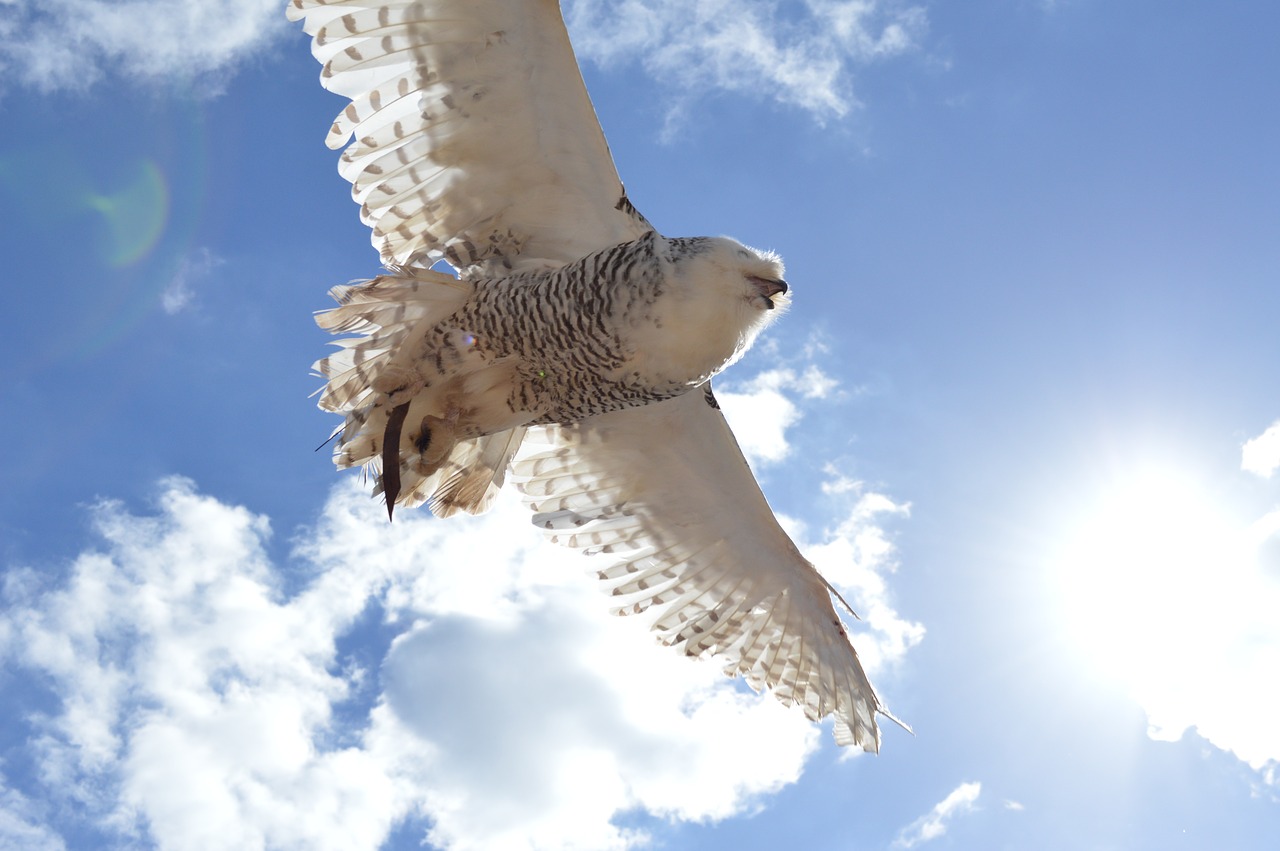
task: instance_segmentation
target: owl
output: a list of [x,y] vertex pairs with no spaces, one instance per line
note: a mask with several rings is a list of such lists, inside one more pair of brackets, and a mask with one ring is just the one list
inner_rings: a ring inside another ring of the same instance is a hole
[[330,291],[339,305],[317,316],[321,328],[346,337],[314,367],[325,382],[319,405],[344,417],[334,436],[336,464],[370,469],[389,512],[425,503],[437,515],[484,512],[510,477],[550,541],[589,553],[618,614],[648,613],[659,640],[689,656],[715,658],[726,671],[819,719],[831,716],[837,743],[879,751],[878,714],[893,719],[869,682],[833,601],[844,602],[780,528],[715,400],[710,380],[737,359],[785,308],[791,295],[780,257],[724,237],[664,237],[637,211],[624,191],[583,82],[556,0],[291,0],[289,16],[303,21],[326,88],[351,100],[332,125],[327,144],[343,150],[339,165],[386,268],[378,277]]

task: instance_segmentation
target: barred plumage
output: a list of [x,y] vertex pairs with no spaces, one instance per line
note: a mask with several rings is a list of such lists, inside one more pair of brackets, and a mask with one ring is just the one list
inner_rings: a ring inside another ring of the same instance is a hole
[[[553,270],[463,281],[408,267],[359,286],[335,289],[340,306],[317,317],[322,327],[335,332],[360,331],[367,336],[340,341],[342,352],[314,364],[318,374],[330,380],[320,406],[347,416],[335,450],[339,467],[372,465],[390,506],[430,502],[437,513],[480,510],[493,497],[489,489],[471,488],[476,504],[441,495],[462,471],[454,452],[459,444],[528,426],[575,422],[607,412],[662,401],[699,386],[745,350],[756,333],[774,313],[751,305],[760,296],[749,275],[781,279],[779,261],[722,238],[669,241],[652,232],[637,240],[613,246]],[[648,341],[662,327],[678,326],[692,301],[707,303],[687,337],[664,349],[680,358],[655,356]],[[503,444],[513,453],[520,442],[508,436]],[[721,329],[720,334],[695,333],[707,325]],[[722,281],[721,264],[735,269]],[[771,307],[785,295],[776,292],[768,301]]]
[[[327,383],[319,405],[344,415],[334,456],[339,467],[368,465],[389,507],[427,502],[438,515],[484,511],[512,470],[539,525],[557,543],[614,560],[597,571],[621,613],[652,612],[660,639],[692,656],[717,655],[728,672],[801,707],[811,719],[834,714],[836,741],[876,751],[880,743],[875,714],[888,714],[868,681],[831,601],[833,590],[795,548],[774,518],[710,392],[710,378],[743,354],[788,298],[780,259],[722,237],[664,238],[636,211],[621,186],[582,82],[555,0],[291,0],[289,16],[304,21],[326,87],[351,99],[329,131],[330,148],[349,143],[338,164],[389,271],[371,281],[332,290],[339,305],[317,317],[322,328],[351,337],[314,366]],[[511,460],[527,438],[543,446],[513,465]],[[429,268],[443,259],[460,272],[457,278]]]

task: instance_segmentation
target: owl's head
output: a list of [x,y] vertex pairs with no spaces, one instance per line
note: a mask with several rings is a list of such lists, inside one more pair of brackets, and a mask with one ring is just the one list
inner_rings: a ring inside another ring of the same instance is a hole
[[[726,236],[668,240],[669,256],[679,277],[701,295],[719,295],[759,311],[783,310],[790,305],[789,286],[785,280],[782,260],[776,253],[752,248]],[[742,318],[753,325],[762,318],[748,313]]]
[[640,332],[640,347],[657,366],[655,371],[694,384],[702,382],[739,358],[750,346],[758,334],[790,304],[781,259],[773,253],[755,250],[725,236],[667,239],[661,253],[664,283],[660,295],[652,307],[653,330]]

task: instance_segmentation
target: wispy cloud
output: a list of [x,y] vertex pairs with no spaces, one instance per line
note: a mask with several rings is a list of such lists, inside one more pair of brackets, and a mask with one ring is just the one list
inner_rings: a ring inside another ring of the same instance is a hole
[[196,294],[196,285],[210,275],[213,270],[224,262],[207,248],[202,247],[193,251],[181,259],[169,283],[161,294],[161,306],[165,313],[172,315],[179,313],[190,306]]
[[[605,65],[634,61],[670,89],[673,117],[709,91],[720,90],[758,95],[806,110],[821,120],[843,117],[858,104],[853,82],[858,67],[917,49],[928,26],[923,6],[885,0],[806,0],[802,4],[765,0],[566,0],[564,10],[579,56]],[[268,54],[268,46],[289,32],[281,0],[5,0],[0,3],[0,65],[11,81],[46,91],[87,88],[108,72],[155,83],[181,79],[217,90],[238,65]]]
[[62,839],[45,825],[40,812],[41,808],[16,790],[8,788],[0,776],[0,848],[11,849],[39,849],[43,851],[64,851],[66,846]]
[[179,77],[216,85],[219,77],[254,55],[287,30],[282,0],[124,0],[10,0],[0,5],[0,63],[10,79],[44,91],[85,88],[110,70],[143,80],[164,81]]
[[856,67],[904,53],[918,47],[928,22],[923,7],[872,0],[807,0],[802,5],[774,0],[570,0],[565,3],[566,20],[580,56],[604,65],[635,61],[672,90],[676,111],[712,89],[755,94],[801,108],[821,119],[842,117],[858,104],[852,81]]
[[[131,848],[141,836],[163,848],[376,847],[405,819],[427,816],[430,842],[445,848],[627,848],[645,837],[613,824],[616,813],[641,810],[672,820],[715,820],[739,813],[798,778],[822,731],[772,698],[752,694],[713,665],[693,662],[653,643],[641,618],[614,618],[587,572],[590,560],[545,543],[512,492],[484,517],[443,520],[408,511],[389,526],[364,484],[348,475],[285,565],[269,557],[267,518],[201,494],[185,479],[164,482],[155,512],[141,515],[106,501],[92,512],[100,541],[77,558],[62,581],[51,583],[35,570],[9,570],[0,622],[0,656],[10,683],[47,694],[46,709],[22,719],[35,776],[0,768],[14,801],[60,800],[60,819],[70,813]],[[892,613],[882,592],[859,573],[886,569],[849,539],[876,522],[879,509],[857,498],[846,522],[803,545],[818,556],[856,607]],[[885,621],[872,620],[856,639],[871,671],[898,656]],[[38,808],[27,806],[13,829],[57,839]],[[284,577],[311,577],[290,591]]]
[[1243,445],[1241,466],[1245,470],[1268,479],[1280,465],[1280,420],[1268,427],[1262,434],[1249,440]]
[[981,784],[977,782],[965,782],[959,786],[929,812],[901,830],[892,847],[896,848],[909,849],[928,841],[939,838],[946,833],[950,822],[957,816],[973,811],[981,791]]

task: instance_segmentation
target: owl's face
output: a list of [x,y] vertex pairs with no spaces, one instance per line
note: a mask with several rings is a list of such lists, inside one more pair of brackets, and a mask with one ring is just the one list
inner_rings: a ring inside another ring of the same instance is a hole
[[777,317],[788,304],[788,288],[783,278],[783,266],[777,255],[752,249],[727,237],[665,240],[663,292],[650,309],[648,320],[631,333],[631,341],[650,367],[646,372],[665,381],[693,384],[701,383],[741,356],[761,330]]
[[789,287],[784,278],[784,268],[780,257],[773,253],[752,248],[727,237],[705,239],[704,251],[695,262],[700,267],[695,274],[700,283],[732,299],[744,301],[756,310],[763,311],[789,307]]

